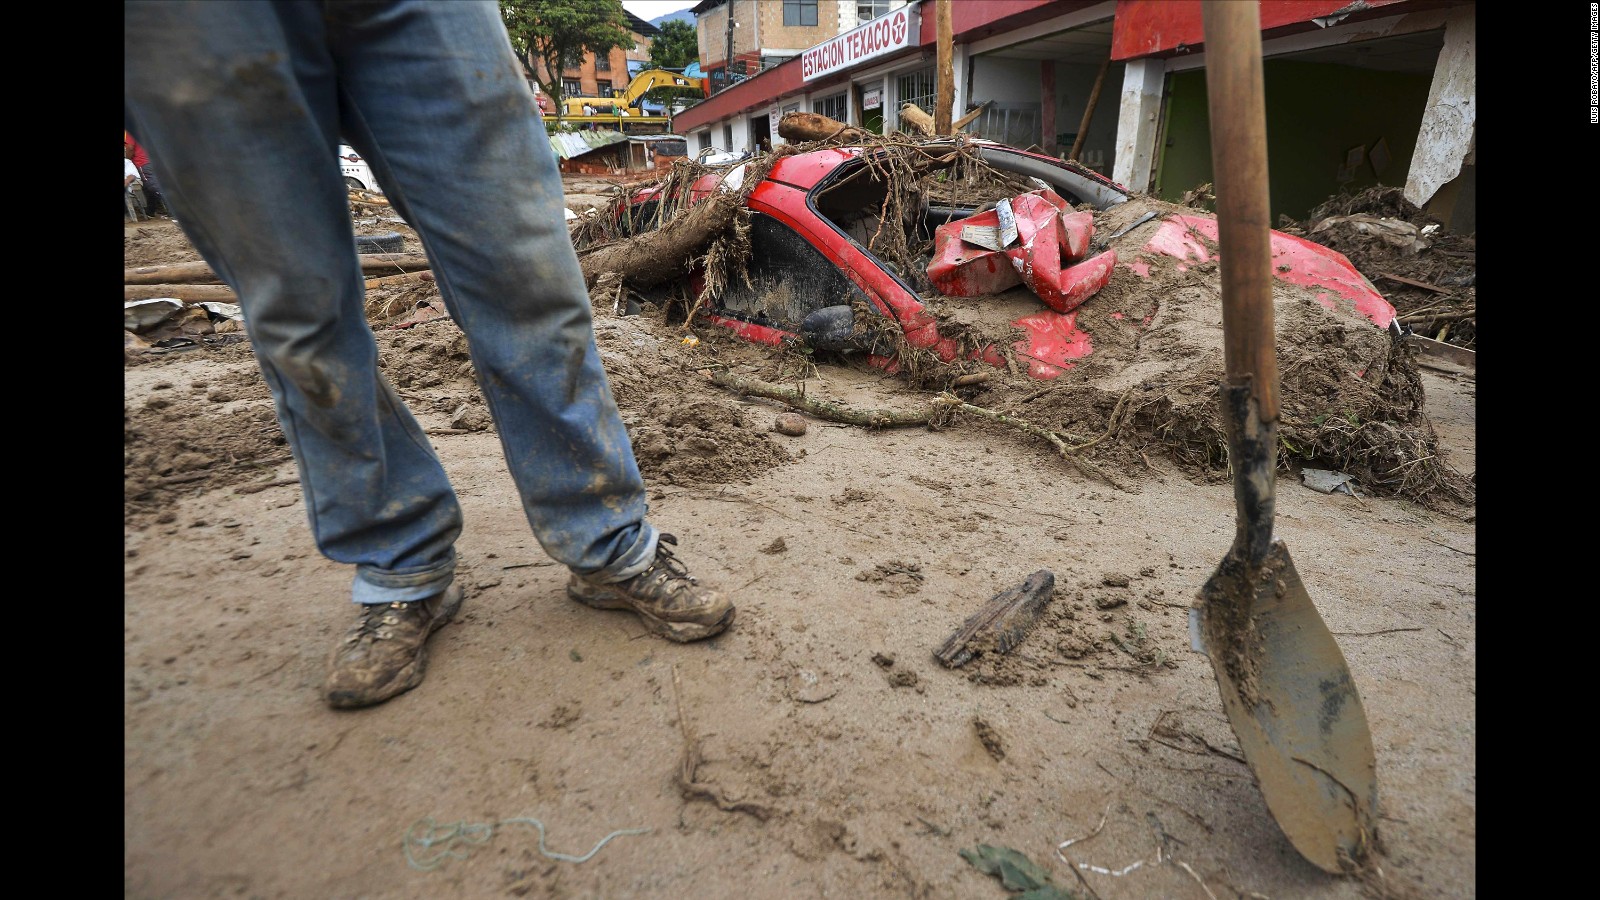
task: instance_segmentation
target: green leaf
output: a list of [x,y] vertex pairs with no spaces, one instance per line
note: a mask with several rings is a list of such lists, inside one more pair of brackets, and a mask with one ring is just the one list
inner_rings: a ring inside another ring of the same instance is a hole
[[1049,871],[1036,864],[1019,851],[1009,848],[981,844],[973,848],[958,850],[959,854],[975,868],[981,872],[999,877],[1004,887],[1012,891],[1025,891],[1020,896],[1031,900],[1070,900],[1073,896],[1052,883]]
[[1027,890],[1039,887],[1047,881],[1049,875],[1038,872],[1037,867],[1028,859],[1015,851],[1007,851],[1016,855],[1016,859],[1005,858],[998,861],[999,873],[1003,885],[1010,890]]

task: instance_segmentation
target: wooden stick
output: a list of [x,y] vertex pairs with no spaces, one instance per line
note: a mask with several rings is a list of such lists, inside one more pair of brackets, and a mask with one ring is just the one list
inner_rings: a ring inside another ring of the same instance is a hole
[[[222,280],[204,261],[160,266],[149,266],[125,269],[125,284],[223,284]],[[388,274],[430,269],[431,267],[425,254],[421,253],[360,254],[362,272],[366,274]]]
[[1430,283],[1388,273],[1379,273],[1379,278],[1443,294],[1452,294],[1451,290],[1434,285]]
[[[942,394],[932,400],[925,410],[855,410],[841,404],[811,398],[794,388],[773,384],[720,370],[702,372],[714,383],[742,393],[774,399],[822,418],[869,428],[900,427],[930,424],[951,409],[985,418],[1045,440],[1055,447],[1059,455],[1087,475],[1098,478],[1121,490],[1128,490],[1127,486],[1082,457],[1081,451],[1100,442],[1114,431],[1132,389],[1122,395],[1112,413],[1106,430],[1095,438],[1083,439],[1070,434],[1048,430],[1021,419],[964,402],[953,394]],[[1070,445],[1063,438],[1077,442]]]
[[1085,140],[1102,88],[1105,76],[1111,60],[1109,55],[1101,64],[1089,96],[1087,105],[1072,147],[1067,158],[1076,160]]
[[808,397],[795,388],[773,384],[756,379],[735,375],[726,371],[706,372],[712,382],[743,394],[750,394],[776,400],[826,419],[869,428],[902,427],[928,424],[930,417],[939,412],[936,404],[920,410],[856,410],[839,404]]
[[1449,313],[1432,313],[1417,315],[1401,316],[1398,321],[1402,324],[1437,322],[1452,322],[1475,317],[1475,308],[1467,310]]
[[951,130],[952,134],[960,131],[979,117],[994,101],[991,99],[982,102],[979,106],[965,114],[959,119],[952,123]]

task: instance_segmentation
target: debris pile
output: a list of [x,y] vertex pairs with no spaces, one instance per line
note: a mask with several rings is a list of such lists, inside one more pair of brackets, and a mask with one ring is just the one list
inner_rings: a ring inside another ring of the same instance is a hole
[[1302,237],[1341,252],[1394,306],[1403,327],[1441,342],[1475,350],[1475,234],[1456,234],[1445,229],[1443,223],[1404,198],[1402,188],[1378,185],[1352,195],[1334,196],[1311,211],[1303,223],[1281,218],[1278,230]]

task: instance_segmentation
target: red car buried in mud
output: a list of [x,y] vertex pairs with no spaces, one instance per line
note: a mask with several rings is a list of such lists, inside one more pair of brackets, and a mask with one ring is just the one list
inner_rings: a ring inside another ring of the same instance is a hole
[[[747,197],[752,248],[747,281],[733,276],[703,319],[753,341],[774,345],[790,343],[827,351],[865,351],[875,364],[893,369],[897,362],[882,342],[864,343],[860,337],[879,323],[856,323],[857,310],[865,309],[893,323],[908,346],[931,352],[947,363],[966,356],[1004,367],[1007,354],[993,343],[972,350],[942,332],[924,297],[935,295],[924,272],[933,255],[923,257],[921,273],[887,261],[868,249],[885,224],[878,218],[889,189],[863,155],[870,149],[845,145],[781,157]],[[1091,251],[1098,265],[1115,264],[1115,278],[1148,278],[1152,260],[1164,256],[1180,270],[1216,259],[1217,222],[1209,213],[1166,206],[1165,211],[1103,218],[1131,220],[1108,237],[1097,236]],[[1329,309],[1343,304],[1379,328],[1396,329],[1394,309],[1343,255],[1321,245],[1275,231],[1272,236],[1274,274],[1282,281],[1311,289],[1316,301]],[[1095,220],[1134,198],[1125,188],[1077,164],[985,141],[969,141],[984,165],[1019,178],[1070,212],[1092,209]],[[1024,287],[1014,287],[1008,310],[1024,312],[1007,323],[1025,336],[1010,345],[1008,354],[1034,378],[1053,379],[1094,350],[1094,336],[1079,328],[1077,307],[1061,312]],[[903,226],[927,247],[940,226],[971,217],[994,203],[955,208],[924,199]],[[750,161],[707,174],[693,184],[690,201],[701,200],[718,190],[739,190]],[[631,198],[636,209],[655,200],[649,188]],[[922,148],[952,148],[952,141],[928,141]]]

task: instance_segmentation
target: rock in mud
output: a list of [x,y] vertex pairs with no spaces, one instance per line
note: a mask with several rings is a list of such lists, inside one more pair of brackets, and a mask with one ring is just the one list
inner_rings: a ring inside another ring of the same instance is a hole
[[789,436],[800,436],[805,434],[808,426],[804,417],[796,413],[780,413],[775,419],[773,430],[781,434]]

